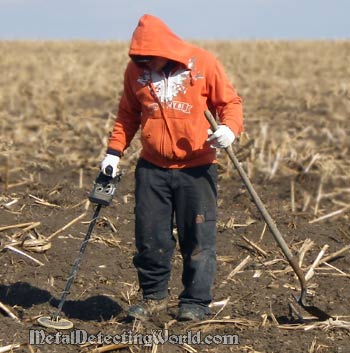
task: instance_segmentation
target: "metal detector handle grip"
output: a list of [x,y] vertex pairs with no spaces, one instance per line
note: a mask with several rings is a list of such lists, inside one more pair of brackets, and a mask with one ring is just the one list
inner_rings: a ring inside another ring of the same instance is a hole
[[105,174],[108,176],[112,176],[113,171],[113,167],[110,165],[108,165],[105,169]]
[[[288,261],[298,277],[303,291],[306,291],[306,281],[303,273],[297,262],[296,258],[294,257],[285,241],[264,205],[254,188],[244,170],[241,166],[232,149],[231,146],[225,148],[225,150],[238,172],[249,192],[253,200],[260,212],[268,226],[276,241],[286,257]],[[204,113],[210,125],[213,132],[217,131],[218,125],[216,121],[209,110],[206,110]]]

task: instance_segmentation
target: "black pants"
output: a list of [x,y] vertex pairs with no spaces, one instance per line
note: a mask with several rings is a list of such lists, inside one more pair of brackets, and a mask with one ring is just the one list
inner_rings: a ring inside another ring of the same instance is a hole
[[216,220],[217,198],[217,168],[215,164],[183,169],[166,169],[160,168],[140,158],[135,171],[136,180],[135,197],[136,201],[135,214],[135,233],[137,253],[134,258],[134,264],[138,272],[139,283],[145,299],[162,299],[168,295],[168,282],[170,277],[172,256],[176,245],[176,240],[173,235],[173,221],[175,217],[180,248],[183,259],[183,268],[182,281],[184,288],[179,297],[181,305],[198,305],[206,308],[212,299],[211,290],[215,275],[216,267]]

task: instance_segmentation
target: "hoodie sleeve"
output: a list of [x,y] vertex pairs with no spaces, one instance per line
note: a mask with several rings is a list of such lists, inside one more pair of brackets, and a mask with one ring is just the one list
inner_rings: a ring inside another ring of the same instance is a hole
[[130,62],[124,74],[124,90],[119,105],[117,116],[112,133],[109,139],[107,153],[121,155],[125,149],[129,146],[140,125],[141,110],[141,106],[132,89],[131,78],[132,66]]
[[211,77],[209,77],[209,99],[215,108],[219,116],[220,123],[227,125],[234,133],[237,137],[243,130],[243,118],[242,101],[236,92],[233,86],[226,75],[223,67],[217,59],[215,59],[214,68]]

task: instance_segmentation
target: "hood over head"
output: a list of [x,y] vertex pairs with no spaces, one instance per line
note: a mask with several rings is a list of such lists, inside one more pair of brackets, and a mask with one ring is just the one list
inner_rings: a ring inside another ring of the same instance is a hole
[[163,21],[156,17],[151,15],[145,14],[140,19],[136,28],[133,33],[129,51],[129,55],[159,56],[182,63],[187,67],[189,59],[190,51],[191,46],[172,32],[168,26]]

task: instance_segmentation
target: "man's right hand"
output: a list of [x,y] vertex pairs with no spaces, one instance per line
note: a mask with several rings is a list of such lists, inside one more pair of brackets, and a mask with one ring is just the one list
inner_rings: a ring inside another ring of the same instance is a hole
[[[108,154],[106,154],[106,155],[102,162],[101,161],[101,166],[100,166],[102,173],[108,176],[112,176],[113,178],[117,175],[119,160],[120,162],[120,157],[114,155]],[[109,166],[112,168],[112,172],[110,173],[109,174],[110,171],[106,168]]]

